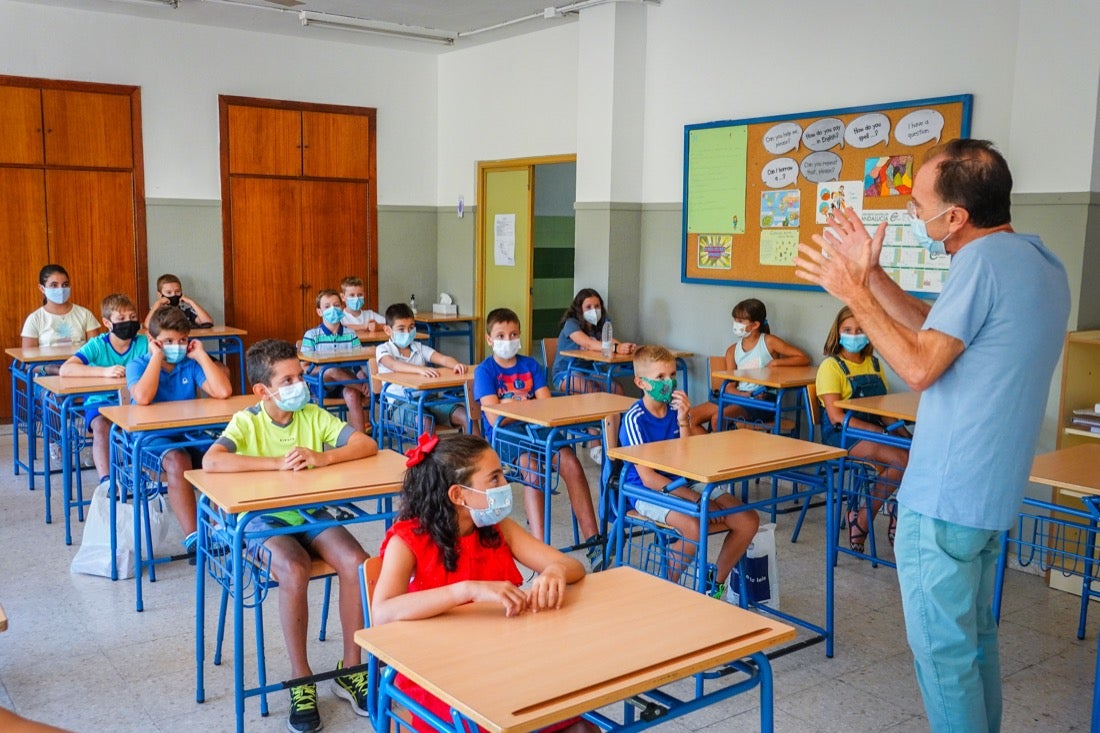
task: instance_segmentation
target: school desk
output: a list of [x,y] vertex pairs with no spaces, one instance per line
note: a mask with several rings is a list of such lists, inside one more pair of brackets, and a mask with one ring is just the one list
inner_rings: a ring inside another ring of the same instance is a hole
[[[385,342],[389,340],[389,336],[385,331],[382,325],[379,323],[374,331],[369,331],[364,328],[360,329],[354,329],[359,338],[361,345],[374,345]],[[428,340],[428,335],[418,332],[415,338],[419,341],[424,341]]]
[[[383,385],[378,414],[379,436],[397,440],[396,450],[403,451],[407,442],[415,443],[423,425],[425,411],[435,407],[444,407],[465,403],[465,387],[473,382],[474,366],[469,365],[464,374],[456,374],[451,368],[433,367],[440,374],[435,377],[427,377],[419,374],[403,372],[380,372],[377,376]],[[403,425],[398,411],[403,409],[415,413],[415,421],[412,426]],[[396,385],[402,388],[391,393],[385,388],[389,385]]]
[[[544,492],[544,542],[551,544],[551,503],[553,491],[554,457],[561,448],[599,439],[605,451],[608,447],[602,424],[605,418],[625,412],[636,401],[632,398],[605,392],[593,392],[540,399],[502,402],[496,405],[482,405],[482,411],[495,420],[493,431],[493,445],[510,477]],[[537,467],[525,469],[529,473],[539,473],[537,477],[528,481],[522,478],[524,455],[536,456]],[[599,519],[602,527],[606,526],[604,482],[601,478]],[[568,551],[584,547],[574,525],[574,543],[562,550]],[[591,433],[592,428],[598,431],[598,436]]]
[[[727,420],[723,417],[725,408],[734,405],[756,411],[772,410],[772,433],[783,434],[782,417],[784,413],[794,413],[796,417],[792,432],[785,433],[797,438],[800,427],[800,415],[805,411],[809,425],[813,424],[812,417],[809,412],[813,408],[806,394],[806,387],[815,383],[817,368],[812,366],[769,366],[757,369],[717,370],[711,373],[712,380],[722,380],[716,399],[720,429],[725,429]],[[734,389],[741,381],[756,385],[767,394],[767,399],[757,399],[727,392],[727,388]],[[798,401],[795,405],[784,407],[783,400],[787,392],[795,392]]]
[[[84,500],[79,454],[82,448],[91,442],[86,433],[90,428],[83,423],[83,404],[89,396],[108,394],[112,398],[101,405],[118,405],[118,391],[126,387],[126,378],[37,376],[34,381],[41,393],[42,432],[47,443],[60,444],[60,453],[65,524],[65,544],[71,546],[71,509],[75,502],[79,521],[84,521],[84,507],[88,502]],[[46,524],[51,523],[52,468],[48,451],[45,456],[44,484]],[[76,480],[76,502],[73,501],[73,478],[75,474]]]
[[[574,374],[590,376],[604,381],[604,391],[611,391],[613,382],[616,376],[633,375],[633,354],[614,353],[605,356],[600,350],[591,350],[569,349],[558,353],[568,359],[564,376],[567,393],[571,392],[572,377]],[[683,376],[679,388],[690,394],[689,388],[687,359],[693,356],[693,352],[681,351],[673,351],[678,371]],[[548,365],[548,372],[552,370],[552,365]],[[591,362],[587,366],[581,362]]]
[[[628,499],[641,500],[698,518],[700,543],[691,567],[694,579],[685,572],[681,579],[703,594],[709,590],[707,574],[707,529],[711,521],[734,512],[766,509],[780,501],[801,500],[823,492],[826,497],[826,536],[835,536],[836,526],[833,505],[833,471],[828,468],[846,455],[846,451],[821,444],[751,430],[734,430],[608,449],[606,456],[680,477],[669,486],[674,489],[692,482],[701,499],[698,503],[621,480],[611,535],[616,563],[622,565],[628,542],[636,538],[637,523],[628,513]],[[807,488],[778,498],[774,497],[714,512],[707,504],[723,485],[758,476],[779,476]],[[827,657],[833,655],[833,585],[835,543],[826,545],[825,627],[766,606],[753,607],[809,629],[817,635],[813,642],[825,640]],[[795,470],[822,465],[827,469],[813,476]]]
[[[269,471],[214,473],[198,470],[187,471],[184,476],[199,490],[196,593],[196,702],[204,702],[205,617],[205,594],[207,574],[220,585],[228,589],[233,601],[234,665],[234,690],[237,732],[243,731],[244,702],[248,696],[261,696],[261,713],[267,714],[266,695],[284,688],[282,683],[268,684],[262,678],[256,688],[244,689],[244,608],[262,602],[269,582],[269,554],[265,574],[264,563],[255,561],[264,551],[247,550],[251,541],[302,530],[301,526],[270,530],[247,529],[248,521],[261,514],[277,510],[298,509],[312,528],[369,521],[392,521],[392,497],[400,491],[405,469],[405,456],[384,449],[375,456],[302,471]],[[342,505],[342,515],[329,520],[322,520],[308,514],[307,510],[333,504]],[[368,512],[348,502],[377,498],[376,511]],[[228,548],[227,552],[211,552],[211,548]],[[342,587],[341,593],[355,591]]]
[[[699,595],[631,568],[617,568],[589,575],[567,588],[562,608],[506,618],[500,603],[481,602],[462,605],[430,619],[394,622],[356,631],[355,642],[389,666],[381,677],[375,730],[390,730],[390,700],[396,700],[426,721],[425,713],[393,684],[399,672],[451,706],[454,719],[435,727],[444,733],[475,729],[472,722],[494,733],[527,733],[582,714],[605,730],[640,730],[686,714],[758,686],[761,692],[761,731],[772,731],[772,669],[763,651],[794,638],[796,630],[785,624]],[[683,700],[657,688],[717,667],[727,674],[744,673],[749,678],[705,693],[698,677],[694,698]],[[624,700],[622,722],[594,711]],[[634,723],[632,704],[644,703],[653,715]]]
[[[140,405],[122,405],[102,408],[99,413],[113,423],[111,430],[110,507],[112,566],[112,579],[117,579],[115,514],[118,497],[129,497],[133,503],[133,516],[136,610],[143,611],[142,579],[143,565],[148,563],[150,583],[155,581],[155,565],[174,558],[156,558],[153,553],[152,539],[145,530],[148,520],[147,502],[151,492],[160,492],[161,455],[168,450],[192,448],[205,451],[236,412],[257,404],[259,398],[251,394],[231,397],[224,400],[205,398]],[[144,560],[142,541],[144,537],[149,561]]]
[[[34,490],[35,468],[38,438],[37,411],[33,379],[35,375],[44,374],[45,366],[63,363],[80,348],[75,345],[25,348],[7,348],[4,353],[13,360],[9,368],[11,375],[11,402],[13,413],[12,437],[13,441],[13,472],[18,476],[20,468],[26,469],[28,476],[28,490]],[[21,433],[27,437],[27,457],[25,461],[20,458],[19,437]]]
[[[309,387],[313,400],[317,405],[327,409],[325,405],[325,396],[326,388],[340,387],[351,385],[367,385],[368,377],[325,381],[325,373],[330,370],[344,369],[356,376],[361,369],[366,374],[370,360],[375,356],[375,347],[361,346],[357,348],[328,348],[311,351],[298,350],[298,358],[309,365],[303,378]],[[367,397],[366,402],[369,409],[373,410],[372,397]],[[381,341],[387,340],[383,332]]]
[[[190,338],[202,341],[208,353],[213,357],[224,360],[228,356],[235,356],[237,361],[239,376],[239,389],[242,394],[247,392],[243,337],[247,335],[247,330],[221,325],[215,325],[209,328],[193,328],[190,332]],[[207,342],[213,342],[213,348],[206,348]]]
[[907,423],[911,424],[916,422],[921,392],[894,392],[883,395],[836,401],[835,405],[847,412],[842,424],[841,436],[842,446],[849,446],[861,440],[865,440],[898,447],[908,450],[913,439],[891,433],[887,434],[858,428],[850,425],[850,421],[854,413],[863,413],[883,418],[888,421],[888,427],[896,430]]
[[474,348],[475,341],[474,330],[474,324],[479,318],[473,315],[446,315],[429,312],[421,312],[414,317],[418,330],[423,328],[430,346],[438,351],[441,338],[462,337],[466,338],[468,349],[468,361],[472,363],[475,359]]

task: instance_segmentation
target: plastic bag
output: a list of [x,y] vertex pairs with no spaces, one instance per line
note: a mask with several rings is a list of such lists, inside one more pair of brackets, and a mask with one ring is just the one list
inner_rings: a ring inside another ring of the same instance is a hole
[[734,567],[726,599],[733,604],[739,604],[740,577],[741,567],[745,568],[746,594],[746,601],[775,609],[779,609],[779,583],[775,537],[775,523],[769,523],[760,526],[741,563]]
[[[86,516],[81,544],[71,564],[71,572],[111,578],[110,508],[111,502],[108,482],[103,482],[96,487]],[[115,521],[117,542],[115,554],[119,579],[131,578],[134,573],[133,522],[133,506],[116,501],[116,516]]]

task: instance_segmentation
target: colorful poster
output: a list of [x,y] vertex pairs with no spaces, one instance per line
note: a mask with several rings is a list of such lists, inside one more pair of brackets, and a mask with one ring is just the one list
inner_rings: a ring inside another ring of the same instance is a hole
[[776,266],[792,266],[797,253],[797,247],[799,239],[798,230],[772,229],[762,231],[760,237],[760,252],[759,261],[761,265]]
[[724,234],[700,234],[698,238],[697,263],[698,267],[704,269],[719,269],[730,270],[732,266],[732,235]]
[[816,214],[816,224],[826,224],[829,213],[835,210],[847,208],[853,209],[857,215],[862,213],[863,186],[861,181],[840,181],[819,183],[817,189]]
[[872,232],[883,220],[888,224],[880,258],[880,263],[886,273],[906,291],[924,293],[941,293],[950,265],[950,256],[933,257],[917,243],[911,232],[908,213],[904,210],[865,210],[862,215],[863,222]]
[[800,193],[798,189],[780,191],[766,191],[761,193],[760,216],[760,228],[790,227],[798,229],[800,216]]
[[913,157],[909,155],[868,158],[865,160],[864,197],[880,197],[906,195],[912,194],[913,164]]
[[747,160],[747,125],[692,130],[689,134],[689,150],[687,196],[687,231],[694,234],[709,233],[744,234]]

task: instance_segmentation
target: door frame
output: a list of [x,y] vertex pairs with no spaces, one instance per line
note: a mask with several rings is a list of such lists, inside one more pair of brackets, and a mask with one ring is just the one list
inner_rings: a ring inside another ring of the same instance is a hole
[[521,328],[530,338],[531,318],[531,295],[534,259],[533,252],[534,220],[534,169],[536,165],[576,162],[577,154],[558,154],[552,155],[485,161],[477,161],[477,193],[475,233],[475,289],[476,311],[481,322],[475,326],[475,341],[479,357],[484,353],[483,324],[488,313],[486,309],[483,276],[486,253],[484,237],[486,181],[488,173],[527,168],[528,173],[528,218],[531,223],[528,240],[524,245],[529,253],[529,266],[526,274],[528,295],[526,312],[518,314],[522,320]]

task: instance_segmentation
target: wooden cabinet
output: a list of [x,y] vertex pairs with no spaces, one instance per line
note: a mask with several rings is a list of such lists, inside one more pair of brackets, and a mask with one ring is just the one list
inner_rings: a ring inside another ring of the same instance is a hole
[[[122,292],[134,296],[140,311],[148,307],[143,176],[140,128],[140,90],[133,86],[109,85],[0,76],[0,267],[9,280],[0,291],[0,332],[4,346],[20,346],[22,325],[27,315],[42,304],[37,285],[37,271],[47,263],[60,263],[70,272],[73,301],[98,313],[100,300],[109,293]],[[0,370],[0,419],[10,418],[10,377],[7,369]]]
[[374,110],[223,97],[221,103],[226,312],[227,323],[247,330],[251,341],[272,336],[294,342],[319,321],[315,308],[315,293],[324,288],[338,289],[341,279],[352,274],[364,278],[369,308],[377,305],[377,232],[374,169]]

